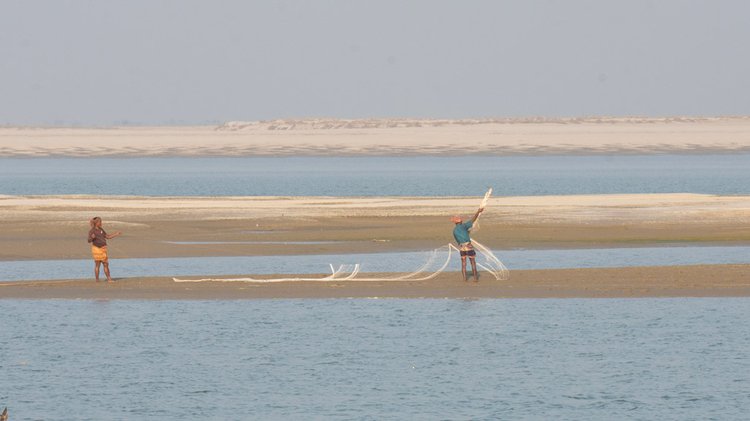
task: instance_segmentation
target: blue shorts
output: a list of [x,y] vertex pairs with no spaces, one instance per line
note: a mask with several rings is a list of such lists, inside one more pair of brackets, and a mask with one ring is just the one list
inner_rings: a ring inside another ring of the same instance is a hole
[[471,242],[465,242],[467,243],[463,243],[459,244],[459,248],[460,254],[461,257],[470,256],[468,257],[473,257],[476,255],[475,251]]

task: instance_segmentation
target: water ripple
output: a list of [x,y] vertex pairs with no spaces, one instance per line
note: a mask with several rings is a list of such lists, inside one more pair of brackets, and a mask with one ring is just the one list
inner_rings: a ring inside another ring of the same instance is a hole
[[704,298],[700,299],[502,300],[277,300],[245,302],[37,301],[0,301],[0,367],[4,373],[0,399],[18,419],[58,419],[60,414],[76,414],[76,419],[118,419],[173,420],[199,417],[211,419],[499,419],[742,419],[750,408],[750,335],[741,321],[750,318],[749,298]]

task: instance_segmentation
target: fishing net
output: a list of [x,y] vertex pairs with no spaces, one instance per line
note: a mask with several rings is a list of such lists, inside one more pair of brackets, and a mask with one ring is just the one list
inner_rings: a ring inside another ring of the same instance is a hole
[[[183,279],[173,278],[175,282],[201,282],[210,281],[233,282],[254,282],[259,283],[301,281],[419,281],[431,279],[444,272],[453,259],[457,260],[459,254],[457,248],[450,243],[430,251],[414,253],[400,253],[387,259],[374,259],[366,263],[348,263],[335,265],[329,264],[330,274],[326,276],[301,276],[270,278],[221,278]],[[472,241],[476,252],[476,261],[478,269],[489,273],[497,280],[509,280],[509,271],[491,250],[476,241]]]

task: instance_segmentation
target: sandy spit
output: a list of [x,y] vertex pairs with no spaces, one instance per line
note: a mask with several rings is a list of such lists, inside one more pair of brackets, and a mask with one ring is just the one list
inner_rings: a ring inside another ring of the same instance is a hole
[[750,297],[750,265],[702,265],[698,266],[682,266],[513,271],[508,281],[481,279],[479,283],[461,281],[459,273],[445,273],[428,281],[393,281],[385,282],[369,281],[297,282],[267,283],[226,282],[176,283],[170,278],[140,278],[118,279],[113,283],[96,282],[91,280],[0,282],[0,299],[24,299],[163,300],[219,300],[289,298],[439,298],[466,299],[495,298],[612,298],[647,297]]
[[[308,254],[337,254],[432,250],[452,241],[450,214],[468,215],[478,206],[477,198],[455,197],[416,198],[402,197],[335,198],[317,197],[162,198],[82,196],[2,196],[0,202],[0,261],[91,258],[86,239],[89,218],[100,215],[108,232],[122,231],[123,235],[110,241],[110,258],[273,255]],[[721,245],[750,245],[750,196],[721,196],[694,194],[646,194],[638,195],[547,196],[543,197],[492,197],[475,234],[476,240],[496,250],[519,248],[587,248],[649,246],[669,244]]]

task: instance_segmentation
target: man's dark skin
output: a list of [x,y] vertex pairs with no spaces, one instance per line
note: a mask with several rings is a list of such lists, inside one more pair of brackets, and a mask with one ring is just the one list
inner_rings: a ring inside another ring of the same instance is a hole
[[[479,279],[478,272],[476,266],[475,256],[469,256],[472,268],[472,272],[476,283]],[[466,270],[466,255],[461,256],[462,272],[463,277],[465,282],[469,282],[468,281]],[[481,213],[483,212],[484,208],[479,208],[477,212],[474,215],[471,220],[473,225],[475,223]],[[452,221],[457,225],[463,223],[463,219],[457,216],[453,216]]]

